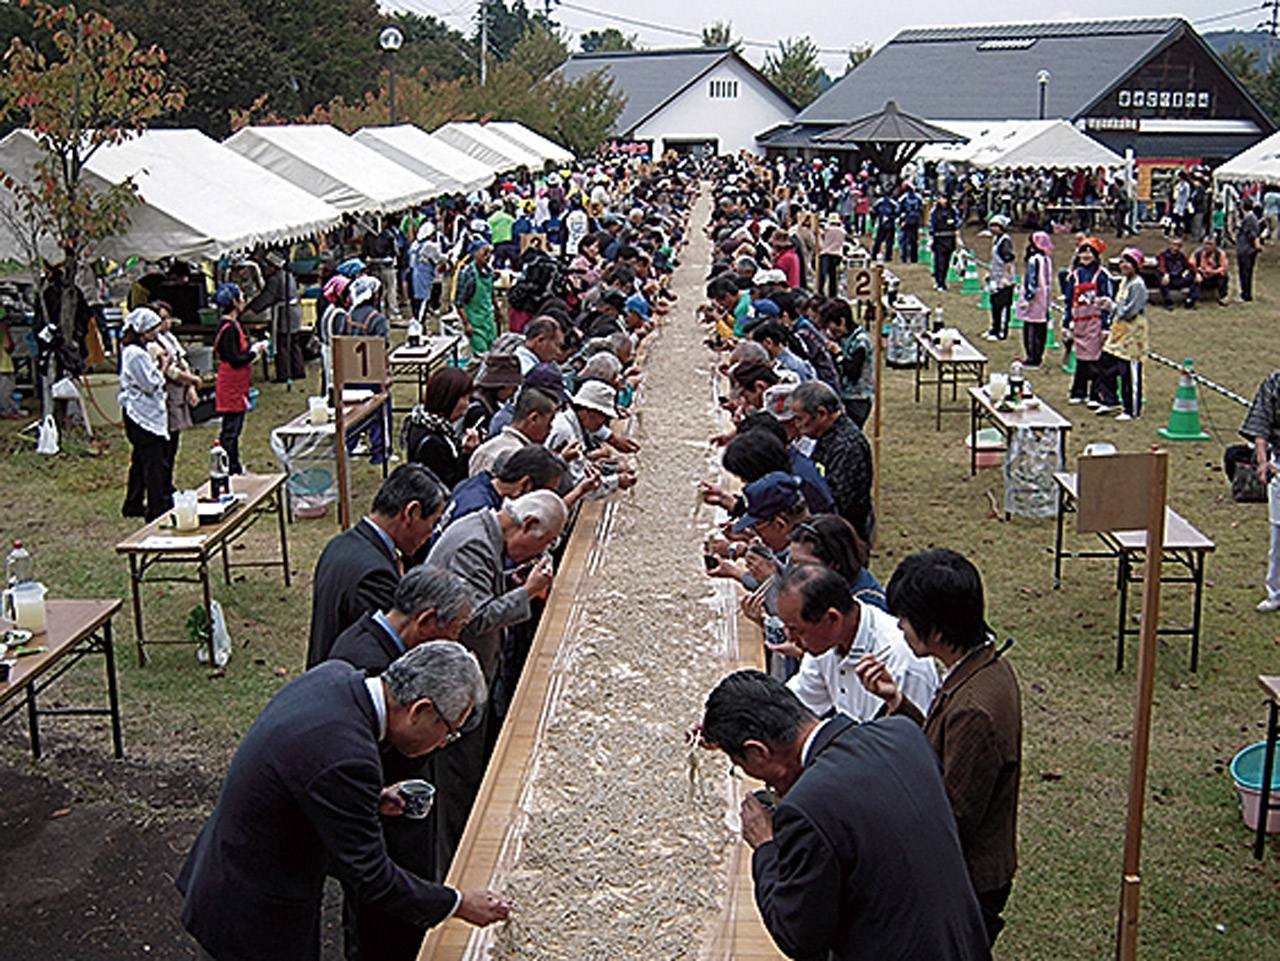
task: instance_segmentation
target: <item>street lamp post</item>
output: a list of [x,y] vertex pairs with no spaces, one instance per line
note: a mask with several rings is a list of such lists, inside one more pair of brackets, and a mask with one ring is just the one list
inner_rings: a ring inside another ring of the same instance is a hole
[[1048,69],[1041,69],[1037,74],[1037,82],[1039,86],[1039,119],[1043,120],[1046,116],[1047,94],[1048,85],[1052,75]]
[[390,125],[396,125],[395,94],[395,53],[402,45],[404,37],[401,31],[393,26],[388,26],[382,30],[378,38],[381,49],[387,52],[389,67],[389,115]]

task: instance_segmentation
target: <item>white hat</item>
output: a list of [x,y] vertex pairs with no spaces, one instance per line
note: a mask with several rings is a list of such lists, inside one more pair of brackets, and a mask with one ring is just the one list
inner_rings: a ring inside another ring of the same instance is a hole
[[363,303],[373,300],[381,289],[381,283],[377,278],[367,274],[358,276],[350,285],[350,291],[353,308]]
[[421,223],[417,232],[417,240],[424,241],[433,235],[435,230],[435,226],[433,221],[428,220]]
[[618,416],[616,404],[617,393],[609,384],[596,380],[589,380],[581,384],[572,399],[572,403],[577,406],[584,407],[612,417]]
[[160,325],[162,321],[161,317],[152,309],[145,307],[139,307],[129,312],[124,321],[124,326],[140,335]]
[[763,409],[772,415],[776,420],[783,421],[793,419],[794,412],[791,406],[791,397],[798,384],[791,382],[783,382],[767,388],[764,393],[762,403]]

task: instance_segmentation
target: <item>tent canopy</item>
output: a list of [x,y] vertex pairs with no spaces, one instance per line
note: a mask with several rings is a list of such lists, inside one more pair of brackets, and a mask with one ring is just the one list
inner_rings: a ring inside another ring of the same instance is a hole
[[1213,171],[1214,179],[1220,181],[1251,182],[1258,181],[1271,185],[1280,186],[1280,132],[1272,135],[1232,158]]
[[[315,234],[339,222],[341,212],[230,151],[197,130],[155,129],[117,145],[100,147],[87,164],[84,177],[100,191],[133,176],[142,203],[130,208],[130,225],[124,233],[96,244],[96,252],[119,260],[134,254],[149,260],[171,255],[187,259],[210,258],[264,244],[280,243]],[[30,181],[42,149],[30,130],[17,129],[0,141],[0,168],[18,181]],[[27,254],[8,233],[0,239],[0,253],[25,261]],[[45,237],[42,255],[53,256],[56,250],[53,239]],[[4,200],[11,205],[15,199],[8,193]]]
[[412,124],[401,124],[394,126],[366,127],[351,135],[355,141],[435,184],[441,193],[469,193],[490,183],[497,173],[494,169]]
[[991,169],[1034,167],[1072,169],[1121,166],[1124,159],[1065,120],[1056,120],[962,121],[945,122],[947,126],[969,137],[968,144],[933,144],[920,151],[919,160],[943,161]]
[[491,130],[542,157],[544,162],[548,161],[559,164],[569,163],[574,160],[574,154],[570,151],[526,126],[520,123],[511,121],[490,121],[484,128]]
[[534,170],[541,170],[545,163],[539,156],[478,124],[453,122],[444,125],[432,132],[432,136],[452,146],[501,173],[505,173],[524,167]]
[[441,193],[436,185],[347,136],[333,126],[325,124],[244,127],[224,142],[225,146],[343,211],[376,213],[391,212],[413,206]]
[[927,144],[941,142],[948,143],[963,142],[963,136],[900,111],[893,99],[887,101],[882,111],[862,117],[813,137],[815,144],[840,150],[856,150],[859,154],[872,160],[880,170],[895,174]]

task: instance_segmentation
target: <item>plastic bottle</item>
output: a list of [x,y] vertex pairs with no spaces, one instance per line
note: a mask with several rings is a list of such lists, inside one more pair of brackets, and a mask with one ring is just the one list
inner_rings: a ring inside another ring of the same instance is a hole
[[1025,381],[1023,369],[1023,365],[1020,359],[1016,359],[1011,363],[1009,378],[1009,393],[1010,399],[1017,403],[1021,398]]
[[409,321],[407,332],[407,345],[411,348],[415,348],[420,346],[422,338],[423,330],[421,322],[415,317]]
[[933,320],[933,330],[936,332],[942,330],[945,324],[944,315],[944,309],[942,303],[939,303],[934,313]]
[[22,541],[18,540],[13,543],[13,548],[8,554],[6,564],[6,583],[11,588],[17,584],[34,581],[33,563],[30,554],[24,547]]
[[229,467],[229,457],[219,441],[215,441],[210,451],[209,469],[210,487],[211,496],[217,498],[230,492]]

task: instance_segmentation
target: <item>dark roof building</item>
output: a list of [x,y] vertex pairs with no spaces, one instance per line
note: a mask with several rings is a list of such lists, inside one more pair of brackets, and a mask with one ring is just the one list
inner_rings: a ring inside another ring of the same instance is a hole
[[572,81],[602,68],[612,76],[615,88],[627,96],[626,104],[613,129],[619,141],[647,143],[657,156],[667,149],[699,148],[724,153],[745,149],[756,151],[756,135],[794,117],[796,107],[787,97],[732,48],[698,47],[660,50],[614,51],[572,55],[560,70]]
[[880,109],[888,98],[895,99],[902,110],[946,126],[946,121],[1030,119],[1041,117],[1041,76],[1046,72],[1043,117],[1068,119],[1119,154],[1131,147],[1138,158],[1182,158],[1218,161],[1234,155],[1274,131],[1276,126],[1185,19],[1168,18],[906,29],[795,117],[794,122],[758,138],[765,148],[809,147],[821,151],[811,136]]

